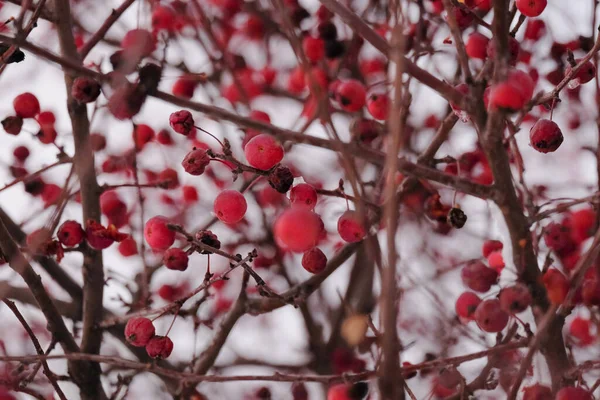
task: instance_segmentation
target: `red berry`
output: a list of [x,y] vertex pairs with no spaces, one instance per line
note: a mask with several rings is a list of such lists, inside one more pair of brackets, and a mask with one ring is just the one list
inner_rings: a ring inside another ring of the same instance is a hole
[[489,106],[492,108],[502,108],[508,110],[517,110],[522,108],[532,97],[535,85],[530,75],[520,70],[512,69],[508,74],[507,80],[492,86],[489,96]]
[[32,118],[39,114],[40,110],[40,105],[38,99],[32,93],[26,92],[15,97],[13,104],[14,109],[17,115],[22,118]]
[[585,346],[590,344],[594,342],[595,338],[591,331],[591,322],[589,319],[585,319],[581,317],[576,317],[569,323],[569,335],[576,339],[579,346]]
[[543,385],[538,384],[534,384],[534,385],[523,388],[523,400],[554,400],[551,388]]
[[255,168],[263,170],[269,170],[283,159],[284,153],[283,145],[274,137],[268,134],[260,134],[249,141],[244,148],[244,152],[249,165]]
[[166,146],[170,146],[174,143],[170,133],[166,129],[162,129],[158,132],[157,137],[157,141],[161,144]]
[[85,77],[79,77],[74,80],[71,90],[71,94],[74,99],[80,103],[89,103],[95,101],[99,96],[101,92],[101,88],[99,83],[95,80],[91,78]]
[[106,138],[102,134],[96,133],[92,133],[89,138],[91,145],[92,149],[94,152],[98,152],[106,148]]
[[165,284],[160,287],[157,293],[162,299],[169,302],[173,302],[184,295],[187,289],[187,285],[176,286]]
[[62,192],[62,188],[55,184],[48,183],[44,187],[41,194],[42,199],[44,202],[44,207],[48,207],[54,204],[58,201],[60,197]]
[[578,210],[571,213],[568,222],[571,229],[571,234],[572,238],[576,243],[580,243],[591,236],[594,232],[594,228],[596,224],[596,213],[590,208],[586,208],[584,209]]
[[488,299],[479,304],[474,314],[475,320],[481,329],[486,332],[494,333],[502,331],[508,323],[509,316],[500,306],[499,300],[495,299]]
[[530,40],[535,41],[539,40],[546,32],[546,26],[544,20],[535,19],[537,20],[528,20],[525,31],[525,38]]
[[155,39],[149,31],[142,29],[133,29],[126,33],[121,43],[121,46],[125,52],[136,58],[142,58],[151,54],[155,48]]
[[194,203],[198,201],[199,200],[199,196],[197,191],[195,187],[187,185],[186,185],[182,187],[182,190],[184,202],[189,203]]
[[137,244],[134,239],[130,236],[119,243],[118,248],[119,253],[124,257],[128,257],[133,256],[138,254]]
[[455,308],[456,314],[461,318],[468,320],[473,320],[475,311],[477,307],[481,302],[481,300],[475,293],[469,292],[465,292],[460,295],[456,301]]
[[337,228],[341,238],[345,241],[349,243],[359,242],[366,236],[367,232],[365,228],[358,212],[352,210],[348,210],[342,214],[338,220]]
[[556,395],[555,400],[594,400],[593,395],[587,390],[581,387],[564,387],[558,391]]
[[68,247],[72,247],[76,246],[82,242],[84,238],[85,233],[82,227],[78,222],[71,220],[67,220],[60,226],[57,232],[57,238],[64,246]]
[[313,210],[316,205],[317,201],[317,193],[313,186],[304,182],[293,187],[290,192],[290,201],[292,206],[297,207],[305,207],[309,209],[309,210]]
[[93,220],[88,220],[86,226],[86,239],[89,245],[93,248],[97,250],[102,250],[108,247],[114,243],[114,239],[107,234],[107,229],[99,223]]
[[179,248],[171,248],[166,250],[163,256],[163,262],[165,266],[169,269],[174,270],[183,271],[187,270],[189,258],[187,253],[183,250]]
[[166,168],[158,174],[157,180],[166,184],[166,189],[173,189],[179,187],[179,182],[178,175],[177,171],[171,168]]
[[314,63],[319,61],[324,58],[325,54],[325,42],[321,39],[310,36],[305,36],[302,42],[302,45],[304,52],[309,60]]
[[295,207],[286,210],[280,215],[274,225],[274,235],[277,242],[280,246],[288,249],[294,252],[304,252],[314,247],[318,241],[323,228],[323,224],[319,216],[308,209]]
[[135,125],[133,133],[133,139],[137,150],[143,149],[145,145],[154,139],[155,133],[153,129],[149,126],[145,124],[138,124],[140,125]]
[[539,119],[530,131],[530,143],[533,148],[539,152],[544,153],[554,152],[558,149],[564,140],[562,132],[556,123],[550,120],[544,119]]
[[470,58],[485,60],[487,57],[487,48],[489,44],[490,39],[484,35],[478,32],[474,32],[468,37],[467,42],[465,46],[467,54]]
[[149,340],[145,347],[149,357],[157,359],[165,359],[169,357],[173,349],[173,342],[168,337],[164,336],[155,336]]
[[505,266],[504,260],[503,259],[502,252],[501,250],[499,251],[495,251],[489,254],[487,258],[488,263],[490,268],[493,269],[499,274],[501,273]]
[[547,0],[516,0],[515,4],[518,10],[524,15],[528,17],[537,17],[543,12],[547,5]]
[[3,128],[6,132],[7,133],[13,135],[18,135],[20,132],[22,128],[23,123],[23,119],[21,117],[17,116],[11,116],[7,117],[1,121]]
[[136,347],[142,347],[147,345],[151,339],[155,334],[155,328],[153,325],[152,321],[147,318],[141,317],[135,317],[128,320],[125,329],[125,337],[128,343]]
[[386,120],[388,116],[391,102],[387,94],[383,93],[369,95],[367,102],[367,108],[369,112],[375,119],[380,120]]
[[524,311],[532,304],[532,297],[530,291],[525,285],[518,283],[518,284],[502,289],[499,294],[500,307],[506,312],[510,314],[516,314]]
[[235,190],[223,190],[216,198],[214,202],[214,211],[218,219],[223,222],[229,224],[233,224],[242,220],[247,210],[247,203],[242,193]]
[[202,175],[211,160],[207,153],[206,149],[194,149],[186,155],[182,162],[182,165],[185,171],[190,174],[196,176]]
[[194,129],[194,120],[190,112],[186,110],[181,110],[171,114],[169,120],[170,125],[173,129],[176,132],[186,136]]
[[103,193],[100,197],[100,207],[103,214],[107,216],[110,224],[114,224],[118,229],[128,223],[129,217],[127,213],[127,206],[118,195],[116,191],[111,190]]
[[335,92],[336,98],[342,109],[349,112],[356,112],[362,109],[366,102],[366,91],[364,85],[360,82],[356,80],[347,80],[340,83],[337,87]]
[[[588,61],[584,63],[575,75],[573,80],[569,84],[569,88],[573,89],[577,87],[581,84],[584,84],[590,81],[595,77],[596,73],[596,68],[592,61]],[[568,66],[565,71],[565,75],[569,75],[574,67]],[[578,64],[581,60],[581,59],[575,60]]]
[[496,284],[498,279],[498,274],[495,270],[488,267],[479,261],[473,261],[461,269],[461,277],[463,284],[472,290],[482,293],[489,291],[492,285]]
[[173,95],[184,98],[189,99],[193,97],[195,89],[198,85],[198,81],[188,77],[184,76],[178,78],[173,85],[172,90]]
[[29,157],[30,153],[29,149],[25,146],[17,146],[13,151],[13,155],[17,161],[21,162],[21,163],[25,162],[28,157]]
[[482,252],[483,256],[487,258],[490,254],[491,253],[495,251],[501,251],[503,248],[503,243],[497,240],[486,240],[484,243],[482,248]]
[[307,251],[303,254],[302,261],[302,265],[304,269],[311,273],[316,274],[322,272],[326,268],[327,262],[327,258],[323,252],[318,248],[316,247]]
[[551,249],[558,253],[565,253],[569,252],[575,248],[575,245],[572,240],[571,236],[571,232],[569,227],[559,223],[553,222],[546,226],[544,230],[544,240],[547,246]]
[[[509,36],[508,45],[509,49],[509,64],[514,65],[516,64],[518,59],[520,48],[519,42],[511,36]],[[488,58],[492,59],[496,59],[496,47],[495,40],[490,40],[487,49],[487,54]]]
[[546,288],[548,299],[554,304],[558,305],[563,303],[566,298],[570,288],[570,284],[567,278],[557,269],[551,268],[543,275],[542,280],[543,283]]
[[164,30],[170,32],[174,30],[176,22],[176,16],[175,12],[171,8],[164,6],[159,5],[155,7],[152,13],[151,21],[152,27],[154,31]]
[[166,217],[160,216],[155,216],[148,220],[145,225],[144,232],[144,236],[146,241],[153,250],[163,251],[171,247],[175,240],[175,232],[169,229],[167,225],[169,221]]

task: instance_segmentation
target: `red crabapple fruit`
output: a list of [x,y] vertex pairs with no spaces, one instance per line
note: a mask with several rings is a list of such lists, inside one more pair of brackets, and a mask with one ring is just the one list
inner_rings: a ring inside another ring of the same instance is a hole
[[556,123],[547,119],[539,119],[530,131],[530,143],[533,148],[539,152],[544,153],[554,152],[558,149],[564,140],[562,132]]
[[40,110],[40,105],[38,99],[32,93],[26,92],[15,97],[13,104],[14,109],[17,115],[22,118],[32,118],[39,114]]
[[242,220],[247,210],[247,203],[243,195],[239,192],[235,190],[223,190],[216,198],[214,202],[214,211],[218,219],[223,222],[229,224],[233,224]]
[[335,92],[337,101],[339,102],[341,108],[345,111],[352,112],[356,112],[362,109],[366,102],[366,90],[363,84],[356,80],[347,80],[340,83],[337,87]]
[[508,323],[509,315],[501,308],[499,299],[488,299],[479,304],[474,314],[475,320],[481,329],[486,332],[494,333],[502,331]]
[[290,192],[290,202],[293,207],[305,207],[309,209],[309,210],[313,210],[317,202],[317,193],[313,186],[309,184],[305,183],[300,183],[292,188]]
[[145,223],[144,234],[146,241],[153,250],[163,251],[169,248],[175,242],[175,233],[173,230],[169,229],[167,225],[169,221],[165,216],[154,216]]
[[522,284],[519,283],[502,289],[499,294],[500,307],[506,312],[510,314],[516,314],[524,311],[532,304],[532,297],[528,288]]
[[72,247],[76,246],[82,242],[85,236],[85,232],[80,224],[76,221],[71,220],[67,220],[60,226],[57,232],[57,238],[64,246],[68,247]]
[[188,254],[183,250],[179,248],[171,248],[166,250],[163,256],[163,262],[166,267],[171,270],[185,271],[188,267],[188,263],[189,259]]
[[342,214],[338,220],[337,228],[341,238],[345,241],[349,243],[359,242],[359,241],[363,240],[367,233],[359,214],[355,211],[351,210],[348,210]]
[[155,334],[155,328],[151,320],[147,318],[141,317],[136,317],[129,319],[125,327],[125,337],[128,343],[136,347],[143,347],[147,345],[150,340]]
[[318,248],[316,247],[312,249],[307,251],[303,255],[301,263],[305,270],[314,274],[322,272],[325,268],[327,264],[327,258],[323,252]]
[[158,336],[158,335],[151,338],[148,342],[145,347],[149,357],[156,359],[165,359],[169,357],[173,349],[173,343],[169,337],[165,336]]
[[456,301],[455,308],[456,314],[461,318],[468,320],[473,320],[475,311],[482,300],[475,293],[469,292],[465,292],[460,295]]
[[268,134],[260,134],[249,140],[244,148],[244,152],[249,165],[260,170],[269,170],[283,159],[284,153],[283,145],[274,137]]
[[515,4],[517,8],[521,13],[527,17],[537,17],[543,12],[547,5],[547,0],[516,0]]
[[274,235],[276,240],[279,245],[294,252],[304,252],[314,247],[317,243],[323,229],[323,223],[318,215],[311,211],[305,208],[289,208],[279,216],[274,225]]

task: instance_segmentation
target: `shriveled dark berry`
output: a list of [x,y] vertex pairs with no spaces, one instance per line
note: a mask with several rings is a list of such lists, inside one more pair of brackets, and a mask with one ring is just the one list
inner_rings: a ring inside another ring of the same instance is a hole
[[269,184],[276,190],[281,193],[287,193],[292,186],[293,185],[294,177],[291,171],[287,166],[278,165],[269,173],[268,180]]
[[329,41],[325,41],[325,54],[326,58],[331,59],[339,58],[340,57],[344,54],[345,50],[345,46],[343,42],[335,40],[331,41],[327,40]]
[[327,41],[333,41],[337,39],[337,29],[334,23],[330,21],[326,21],[319,24],[317,29],[320,38]]
[[71,93],[74,99],[81,103],[89,103],[95,101],[101,93],[101,88],[99,83],[95,80],[91,78],[87,77],[77,77],[74,81],[72,86]]
[[14,135],[18,135],[20,132],[23,124],[23,120],[21,117],[15,116],[9,116],[1,121],[1,123],[5,131],[10,134]]
[[368,383],[364,382],[359,382],[357,383],[356,383],[349,389],[348,394],[350,399],[354,400],[358,400],[362,399],[366,397],[369,391],[369,387]]
[[[23,61],[25,57],[25,55],[20,49],[16,49],[10,56],[7,60],[5,60],[6,64],[17,63],[19,63]],[[10,47],[11,46],[6,44],[2,43],[0,45],[0,55],[4,55],[4,54]]]
[[151,94],[155,92],[158,88],[161,78],[162,73],[162,69],[159,65],[152,63],[148,63],[141,67],[138,74],[139,78],[139,84],[144,88],[146,93]]
[[[201,230],[195,233],[195,239],[206,245],[212,247],[216,249],[220,249],[221,243],[216,235],[212,231],[208,230]],[[211,254],[211,252],[205,250],[200,253],[205,254]]]
[[465,224],[467,220],[467,216],[460,208],[452,207],[448,213],[447,220],[449,224],[453,227],[458,229],[462,228]]

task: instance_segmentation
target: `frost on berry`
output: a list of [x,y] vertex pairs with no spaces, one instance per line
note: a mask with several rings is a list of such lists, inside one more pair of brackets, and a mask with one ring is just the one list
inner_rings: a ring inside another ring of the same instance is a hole
[[310,250],[309,250],[303,254],[302,261],[301,263],[305,270],[314,274],[322,272],[325,268],[327,264],[327,258],[323,252],[318,248],[316,247]]
[[233,190],[224,190],[217,196],[214,202],[214,212],[218,219],[227,224],[233,224],[242,220],[247,210],[247,203],[244,197],[240,192]]
[[167,249],[175,242],[175,233],[173,230],[169,229],[167,225],[169,221],[166,217],[160,216],[156,216],[151,218],[146,222],[144,230],[144,236],[146,241],[153,250],[162,251]]
[[275,223],[273,231],[276,240],[279,245],[294,252],[304,252],[314,247],[318,241],[323,228],[323,224],[319,216],[308,209],[302,208],[290,208],[283,212],[278,218]]
[[169,122],[174,131],[183,135],[187,136],[194,128],[194,121],[193,117],[189,111],[185,110],[181,110],[171,114],[169,118]]
[[155,334],[155,328],[152,322],[148,318],[140,317],[136,317],[129,319],[125,327],[125,337],[128,343],[136,347],[143,347],[147,345],[150,340]]
[[147,343],[145,347],[149,357],[156,359],[165,359],[169,357],[173,349],[173,343],[169,337],[163,336],[153,336]]
[[338,220],[337,228],[340,236],[343,240],[349,243],[359,242],[366,236],[367,232],[363,224],[362,219],[358,213],[358,212],[352,210],[348,210],[342,214]]

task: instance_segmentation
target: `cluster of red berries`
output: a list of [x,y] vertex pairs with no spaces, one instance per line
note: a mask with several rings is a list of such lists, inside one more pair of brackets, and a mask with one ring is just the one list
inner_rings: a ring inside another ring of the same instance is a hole
[[117,227],[112,224],[107,227],[105,227],[98,222],[91,219],[87,221],[85,230],[78,221],[70,220],[64,222],[59,227],[56,234],[57,240],[53,240],[51,232],[45,228],[41,228],[30,233],[26,239],[27,247],[32,254],[43,255],[56,255],[58,262],[64,256],[64,248],[72,248],[81,244],[85,240],[89,246],[97,250],[102,250],[117,242],[124,242],[129,236],[118,231]]
[[36,119],[39,126],[39,131],[37,136],[41,143],[46,144],[50,144],[54,142],[57,136],[57,133],[54,127],[56,121],[53,113],[49,111],[40,112],[40,104],[36,96],[31,93],[27,92],[19,95],[13,100],[13,107],[16,115],[7,117],[1,122],[4,129],[8,134],[14,135],[18,135],[21,131],[23,125],[24,119]]
[[[475,320],[480,329],[486,332],[500,332],[506,327],[510,316],[524,311],[532,304],[532,297],[528,287],[519,283],[500,289],[497,298],[481,300],[478,295],[472,292],[465,292],[457,299],[455,308],[458,316],[464,321]],[[504,263],[501,252],[503,247],[501,242],[494,240],[489,240],[483,243],[482,255],[487,258],[489,267],[479,260],[469,262],[461,271],[462,282],[470,289],[479,293],[486,293],[498,282],[498,278],[504,267]]]
[[169,357],[173,349],[173,343],[168,336],[155,335],[155,327],[150,319],[142,317],[135,317],[128,320],[124,332],[127,342],[131,345],[137,347],[145,347],[148,356],[155,359],[165,359]]

